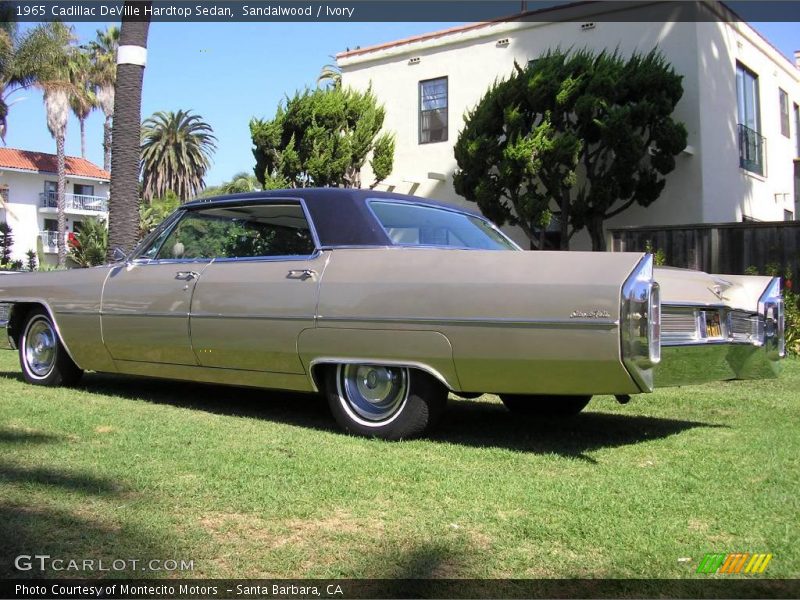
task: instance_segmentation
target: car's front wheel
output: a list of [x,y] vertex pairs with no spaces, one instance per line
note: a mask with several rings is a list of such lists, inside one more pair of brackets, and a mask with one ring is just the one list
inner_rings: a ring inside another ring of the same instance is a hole
[[564,417],[576,415],[582,411],[588,404],[593,396],[575,395],[530,395],[500,394],[501,400],[510,411],[517,414]]
[[392,440],[412,438],[423,434],[436,424],[445,409],[447,398],[447,388],[427,373],[405,367],[363,364],[340,364],[326,369],[326,389],[329,405],[335,419],[344,430],[355,434]]
[[72,360],[61,343],[51,318],[44,309],[34,309],[27,316],[19,341],[19,353],[20,363],[24,379],[29,383],[48,386],[71,385],[79,380],[83,372]]

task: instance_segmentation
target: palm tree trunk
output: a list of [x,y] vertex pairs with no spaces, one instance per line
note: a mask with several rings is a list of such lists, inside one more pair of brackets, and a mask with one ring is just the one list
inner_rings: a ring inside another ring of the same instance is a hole
[[81,151],[81,157],[85,159],[86,157],[86,147],[85,124],[85,118],[80,118],[79,121],[80,129]]
[[106,115],[104,123],[103,148],[104,152],[104,170],[110,173],[111,165],[112,134],[112,118],[110,115]]
[[66,265],[66,226],[65,203],[66,174],[65,169],[65,135],[56,135],[57,157],[57,216],[58,236],[57,240],[58,258],[58,267],[63,269]]
[[[120,34],[120,47],[115,90],[114,115],[112,131],[111,180],[109,207],[109,234],[108,257],[110,261],[114,246],[119,246],[127,253],[134,247],[138,236],[138,209],[139,197],[138,188],[140,164],[141,124],[141,99],[144,64],[135,64],[135,58],[129,59],[133,62],[126,62],[127,46],[146,48],[150,20],[133,20],[123,17]],[[126,6],[138,6],[140,15],[145,14],[145,8],[152,2],[135,2],[125,1]]]

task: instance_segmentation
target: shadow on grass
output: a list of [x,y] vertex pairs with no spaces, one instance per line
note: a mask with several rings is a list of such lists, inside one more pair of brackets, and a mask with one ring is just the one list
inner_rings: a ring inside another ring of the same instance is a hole
[[[34,506],[35,500],[32,496],[24,505],[7,501],[0,503],[0,578],[40,578],[44,577],[91,578],[122,576],[132,577],[141,576],[129,563],[117,564],[125,570],[100,570],[96,560],[102,559],[107,569],[116,560],[122,557],[149,559],[166,556],[156,543],[130,530],[113,524],[102,523],[86,517],[49,506],[45,508]],[[113,497],[126,491],[125,487],[107,479],[81,473],[63,472],[48,468],[26,468],[0,462],[0,484],[16,484],[54,487],[60,492],[78,492],[86,496]],[[4,428],[0,430],[0,442],[22,444],[56,442],[60,437],[42,433]],[[83,559],[94,559],[93,570],[77,570],[69,567],[67,561],[72,560],[83,566]],[[64,559],[63,564],[42,563],[35,555],[46,555],[53,558]],[[27,557],[17,562],[19,556]]]
[[[551,453],[594,462],[586,453],[597,449],[622,446],[668,437],[696,427],[716,428],[725,426],[695,421],[586,411],[575,417],[563,419],[519,416],[509,413],[501,404],[463,400],[451,401],[443,421],[430,437],[431,441],[483,448],[495,447],[535,453]],[[318,395],[213,385],[136,377],[99,374],[86,374],[79,388],[91,392],[230,416],[256,418],[325,431],[338,431],[324,400]],[[21,379],[20,373],[0,372],[0,377]]]
[[[3,542],[0,546],[0,578],[39,578],[46,577],[71,578],[142,577],[141,566],[147,560],[172,558],[155,542],[125,528],[112,524],[106,524],[54,508],[44,509],[12,504],[0,504],[0,538]],[[93,570],[78,570],[69,568],[68,560],[75,560],[81,567],[84,559],[93,560]],[[64,559],[62,564],[47,562],[45,570],[41,570],[41,560],[33,559],[34,555],[47,555],[55,559]],[[133,569],[129,559],[142,560],[137,569]],[[122,570],[112,568],[114,560],[124,559],[126,564],[116,563]],[[27,557],[19,560],[20,570],[14,565],[18,556]],[[99,570],[98,560],[102,560],[106,570]],[[146,577],[157,577],[160,573],[148,572]]]
[[59,441],[63,439],[61,436],[33,431],[29,431],[9,428],[0,428],[0,444],[20,443],[24,444],[28,443],[33,444],[50,443]]
[[125,488],[109,480],[82,473],[62,472],[53,469],[41,468],[24,468],[0,462],[0,483],[10,483],[29,484],[58,487],[66,491],[80,492],[85,494],[104,495],[116,494],[125,491]]

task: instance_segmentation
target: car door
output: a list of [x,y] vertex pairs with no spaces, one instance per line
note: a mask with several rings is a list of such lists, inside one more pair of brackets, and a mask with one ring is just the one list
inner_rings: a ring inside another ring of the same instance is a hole
[[144,252],[132,261],[114,268],[107,278],[103,290],[101,311],[103,341],[114,360],[185,365],[196,365],[197,361],[191,346],[189,331],[189,314],[193,295],[198,279],[214,258],[215,250],[226,238],[225,223],[215,219],[205,219],[201,214],[186,212],[162,231]]
[[237,227],[232,236],[236,241],[227,248],[227,252],[208,266],[198,281],[192,302],[190,325],[192,344],[199,363],[206,367],[298,374],[305,372],[297,351],[298,334],[304,329],[313,327],[320,282],[327,256],[317,250],[308,217],[300,201],[273,201],[267,203],[225,207],[215,211],[235,219]]

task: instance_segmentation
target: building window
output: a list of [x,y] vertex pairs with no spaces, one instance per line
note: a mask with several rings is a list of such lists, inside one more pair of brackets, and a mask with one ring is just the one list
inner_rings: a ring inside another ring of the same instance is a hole
[[419,82],[420,101],[419,122],[419,144],[447,141],[448,137],[448,77],[438,78]]
[[73,193],[76,195],[94,196],[94,185],[74,184],[73,187]]
[[781,134],[788,138],[790,137],[790,124],[789,105],[789,101],[787,92],[779,88],[779,98],[780,120],[780,124]]
[[794,215],[793,211],[788,210],[784,209],[784,221],[793,221],[794,219]]
[[796,148],[796,156],[800,158],[800,107],[797,103],[793,105],[794,119],[795,130]]
[[758,83],[758,76],[742,65],[737,62],[736,73],[740,167],[752,172],[762,175],[764,174],[764,139],[760,132],[760,107]]

